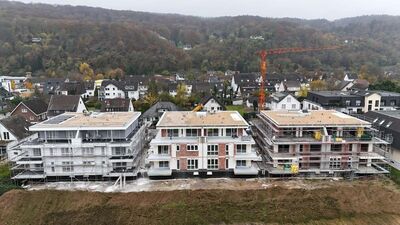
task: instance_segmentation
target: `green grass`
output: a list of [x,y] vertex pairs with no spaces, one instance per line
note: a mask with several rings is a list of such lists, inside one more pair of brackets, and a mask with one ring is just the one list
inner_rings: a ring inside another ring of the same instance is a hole
[[400,171],[393,167],[391,167],[390,170],[390,178],[398,185],[400,185]]
[[227,110],[230,111],[237,111],[243,116],[247,111],[245,107],[241,105],[235,106],[237,105],[229,105],[231,106],[226,106]]
[[11,178],[11,174],[10,172],[9,165],[7,164],[0,164],[0,196],[6,192],[10,190],[19,188],[19,186],[15,185],[10,178]]

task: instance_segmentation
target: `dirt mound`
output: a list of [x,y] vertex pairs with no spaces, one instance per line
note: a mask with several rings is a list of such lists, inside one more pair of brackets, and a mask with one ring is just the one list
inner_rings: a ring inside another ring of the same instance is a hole
[[0,197],[0,224],[9,225],[31,224],[56,225],[63,225],[72,224],[76,225],[141,224],[330,224],[400,224],[400,192],[392,183],[382,182],[357,181],[339,183],[333,187],[325,187],[311,190],[305,189],[289,189],[281,187],[276,187],[263,190],[207,190],[159,192],[124,193],[108,193],[53,191],[11,191]]

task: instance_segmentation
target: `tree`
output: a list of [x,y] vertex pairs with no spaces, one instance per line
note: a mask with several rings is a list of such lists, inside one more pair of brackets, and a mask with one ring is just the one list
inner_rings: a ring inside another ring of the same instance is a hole
[[176,104],[180,106],[181,107],[185,107],[187,103],[188,98],[187,100],[186,85],[183,83],[179,83],[177,87],[177,93],[175,97]]
[[308,90],[307,87],[303,86],[300,88],[300,90],[298,94],[299,98],[300,97],[306,98],[308,94]]
[[103,80],[104,79],[104,75],[100,73],[101,74],[97,74],[95,78],[95,80]]
[[327,85],[325,81],[323,80],[318,80],[320,79],[312,81],[310,83],[310,89],[314,91],[320,91],[327,90]]
[[93,69],[91,69],[90,65],[86,63],[81,63],[79,67],[79,70],[82,75],[83,75],[83,79],[86,80],[94,80],[94,73]]
[[158,94],[158,87],[156,81],[152,79],[153,80],[150,80],[148,87],[148,93],[154,95],[154,96],[158,96],[159,92]]

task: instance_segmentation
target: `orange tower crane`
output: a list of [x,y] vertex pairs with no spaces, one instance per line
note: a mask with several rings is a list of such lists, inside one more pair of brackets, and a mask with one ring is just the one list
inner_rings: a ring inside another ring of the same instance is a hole
[[263,110],[264,109],[265,99],[265,85],[267,70],[267,57],[270,55],[275,55],[289,53],[293,53],[310,52],[314,51],[333,50],[341,48],[343,47],[341,46],[326,46],[328,47],[312,48],[282,48],[266,50],[263,50],[259,52],[260,58],[260,70],[262,79],[260,87],[259,100],[259,110]]

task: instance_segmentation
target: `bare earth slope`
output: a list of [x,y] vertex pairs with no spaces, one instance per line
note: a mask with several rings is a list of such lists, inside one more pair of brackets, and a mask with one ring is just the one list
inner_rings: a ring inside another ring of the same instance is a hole
[[315,189],[290,189],[278,186],[261,190],[207,190],[156,192],[122,193],[77,192],[47,190],[35,191],[25,191],[17,190],[9,192],[0,197],[0,225],[28,225],[32,224],[55,225],[61,225],[72,224],[76,225],[143,224],[361,224],[400,224],[400,191],[394,184],[386,180],[370,181],[338,182],[333,185],[325,185],[315,184],[323,187]]

